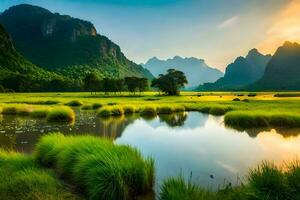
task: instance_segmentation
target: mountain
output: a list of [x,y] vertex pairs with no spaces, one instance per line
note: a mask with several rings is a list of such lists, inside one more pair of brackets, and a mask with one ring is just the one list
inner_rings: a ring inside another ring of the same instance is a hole
[[216,82],[212,83],[206,83],[198,87],[197,90],[201,91],[210,90],[224,90],[237,89],[252,83],[260,79],[263,75],[267,64],[271,59],[271,55],[263,55],[259,53],[257,49],[253,49],[248,52],[247,57],[239,57],[232,63],[227,66],[224,77],[220,78]]
[[300,90],[300,44],[297,43],[285,42],[283,46],[279,47],[270,61],[267,66],[264,74],[262,78],[253,84],[247,87],[248,89],[257,90]]
[[189,83],[188,83],[187,87],[191,87],[196,86],[202,83],[208,82],[212,82],[223,76],[222,72],[214,68],[209,67],[204,61],[204,60],[191,57],[192,58],[184,58],[177,56],[173,57],[175,58],[165,60],[161,60],[155,57],[152,58],[147,61],[143,66],[150,71],[153,75],[157,77],[160,74],[165,74],[168,69],[172,68],[184,72],[186,75]]
[[64,79],[64,78],[56,74],[42,69],[36,66],[29,61],[16,51],[12,43],[11,38],[2,25],[0,25],[0,86],[16,91],[36,91],[41,89],[41,87],[48,87],[50,82],[54,80],[60,80]]
[[53,13],[41,7],[24,4],[11,7],[3,12],[0,16],[0,22],[10,34],[16,49],[33,63],[48,70],[54,71],[73,78],[83,77],[88,72],[93,71],[100,77],[117,77],[134,76],[152,78],[151,73],[142,67],[127,59],[122,52],[119,46],[114,43],[106,37],[97,33],[96,28],[90,22],[79,19],[73,18],[67,15],[61,15],[57,13]]

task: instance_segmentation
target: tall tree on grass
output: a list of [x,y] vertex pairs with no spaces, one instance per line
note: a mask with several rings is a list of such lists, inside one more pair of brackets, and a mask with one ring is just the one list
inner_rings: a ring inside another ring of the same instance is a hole
[[99,92],[101,82],[100,81],[100,80],[95,73],[90,73],[88,74],[87,74],[85,78],[83,80],[84,85],[84,89],[86,89],[86,90],[91,92],[92,95],[94,91],[96,95],[97,89]]
[[160,74],[159,77],[153,80],[151,86],[157,88],[168,95],[179,95],[180,93],[180,88],[184,88],[185,84],[189,83],[188,82],[187,79],[185,75],[182,71],[180,71],[173,69],[169,69],[165,75],[164,74]]
[[146,78],[138,78],[137,87],[140,94],[140,96],[142,92],[146,91],[149,87],[148,79]]

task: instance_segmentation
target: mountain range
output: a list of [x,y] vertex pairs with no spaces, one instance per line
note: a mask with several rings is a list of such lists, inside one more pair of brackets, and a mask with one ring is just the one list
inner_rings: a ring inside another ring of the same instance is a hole
[[267,90],[271,91],[278,90],[286,91],[291,90],[300,90],[300,44],[296,43],[288,42],[284,42],[283,46],[279,47],[266,67],[264,74],[261,79],[260,79],[254,83],[249,85],[244,89],[251,90]]
[[168,69],[172,68],[184,72],[187,78],[188,82],[187,88],[188,87],[194,87],[206,82],[213,82],[217,80],[219,78],[223,76],[223,73],[217,69],[210,67],[206,64],[204,60],[192,57],[188,58],[183,58],[179,56],[178,56],[173,57],[173,58],[165,60],[161,60],[156,57],[154,57],[150,59],[144,64],[142,64],[144,68],[148,69],[154,76],[158,76],[160,74],[165,74]]
[[273,56],[269,55],[263,55],[259,53],[257,49],[253,49],[248,52],[247,57],[241,57],[243,56],[237,57],[235,61],[227,66],[224,77],[220,78],[216,82],[212,83],[206,83],[196,88],[200,91],[213,90],[222,90],[241,89],[246,86],[260,79],[264,74],[267,65]]
[[0,16],[0,24],[2,24],[11,37],[16,50],[35,65],[46,70],[54,72],[72,79],[82,78],[87,72],[95,72],[100,78],[107,77],[122,78],[126,76],[132,76],[153,78],[152,74],[141,66],[127,59],[118,45],[114,43],[106,37],[99,34],[92,23],[66,15],[61,15],[57,13],[53,13],[46,9],[36,6],[25,4],[15,6],[11,7],[3,12]]

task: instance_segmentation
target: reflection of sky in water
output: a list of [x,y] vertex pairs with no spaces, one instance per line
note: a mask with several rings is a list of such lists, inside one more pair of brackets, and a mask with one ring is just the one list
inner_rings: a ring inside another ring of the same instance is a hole
[[[206,186],[215,187],[223,183],[225,179],[236,184],[238,175],[242,176],[247,172],[249,168],[264,160],[273,160],[277,162],[294,158],[300,155],[300,136],[288,138],[284,138],[274,131],[261,133],[255,138],[251,138],[245,133],[241,133],[224,127],[222,118],[209,116],[198,113],[192,113],[187,119],[183,127],[175,128],[171,128],[160,122],[157,118],[150,122],[146,122],[142,120],[137,120],[132,124],[123,132],[122,137],[117,139],[117,143],[130,144],[140,149],[144,155],[151,155],[155,158],[157,169],[157,175],[158,181],[170,176],[177,175],[181,173],[187,177],[192,173],[192,180]],[[214,175],[214,179],[210,179],[210,175]]]
[[[253,130],[246,132],[239,132],[225,127],[223,123],[223,117],[215,117],[195,112],[178,114],[179,115],[168,115],[157,117],[152,120],[144,120],[136,116],[112,118],[106,120],[95,117],[95,113],[91,112],[81,112],[76,115],[76,120],[74,124],[50,124],[43,120],[36,120],[28,118],[17,118],[14,116],[4,116],[0,122],[0,147],[15,149],[19,151],[31,152],[39,137],[49,132],[60,131],[66,134],[90,134],[98,136],[115,138],[117,143],[126,144],[130,144],[138,148],[145,155],[152,155],[155,160],[157,169],[157,179],[158,183],[166,177],[179,175],[181,173],[187,177],[192,173],[192,180],[205,186],[215,187],[223,183],[225,179],[236,184],[238,175],[242,176],[252,167],[264,160],[272,160],[278,163],[294,159],[300,155],[300,131],[296,129],[280,130],[280,132],[284,133],[290,137],[287,137],[277,134],[275,130]],[[214,175],[214,179],[210,179],[210,175]]]

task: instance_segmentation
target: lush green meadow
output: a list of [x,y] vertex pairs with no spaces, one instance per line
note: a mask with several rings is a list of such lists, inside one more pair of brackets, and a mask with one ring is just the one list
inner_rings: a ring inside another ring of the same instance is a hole
[[139,112],[141,116],[154,116],[157,114],[169,114],[174,112],[191,111],[197,111],[219,116],[225,114],[225,124],[232,127],[249,128],[253,128],[273,126],[288,127],[300,127],[300,93],[274,93],[270,92],[260,93],[217,92],[213,93],[182,92],[180,96],[163,96],[156,92],[148,92],[144,93],[140,96],[124,92],[115,94],[105,94],[101,93],[94,95],[87,93],[36,93],[0,94],[0,106],[2,114],[17,115],[27,115],[31,117],[44,117],[49,121],[61,121],[70,122],[74,120],[76,116],[69,108],[85,110],[92,110],[98,113],[99,117],[117,116],[126,115]]

